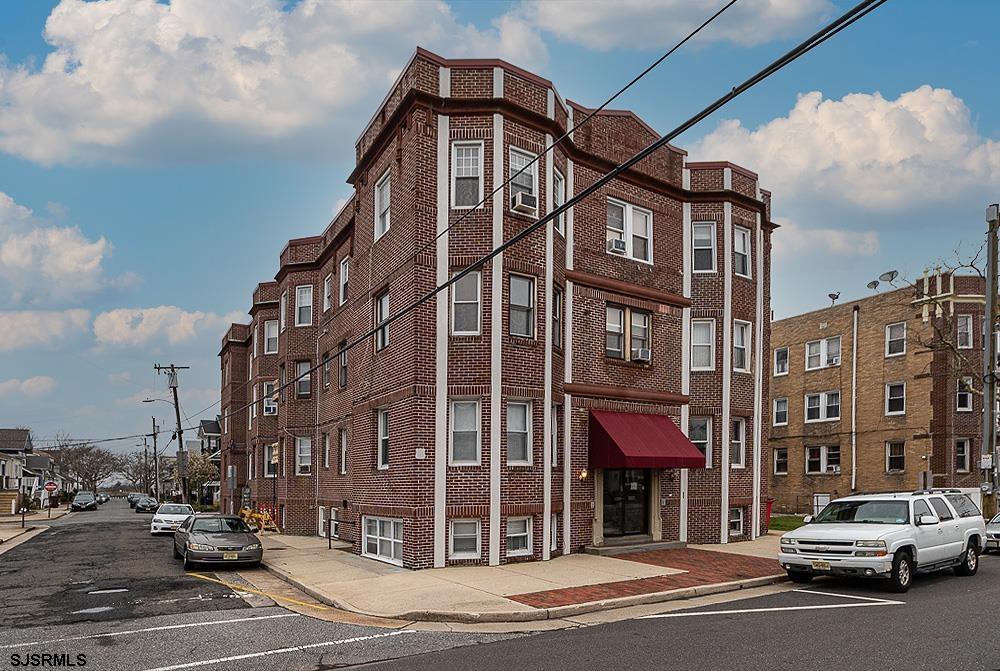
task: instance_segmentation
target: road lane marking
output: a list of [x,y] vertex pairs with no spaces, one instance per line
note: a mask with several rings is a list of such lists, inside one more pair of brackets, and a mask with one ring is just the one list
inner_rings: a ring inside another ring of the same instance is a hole
[[109,589],[97,590],[88,592],[88,595],[97,595],[126,592],[129,591],[127,588],[117,588],[115,589]]
[[643,616],[638,619],[654,619],[717,615],[777,612],[834,609],[902,605],[904,602],[890,601],[817,605],[799,606],[773,607],[724,610],[668,613]]
[[148,671],[173,671],[211,665],[303,651],[323,647],[336,646],[365,641],[392,637],[402,635],[419,633],[414,630],[399,630],[387,633],[356,637],[331,641],[327,641],[275,649],[259,652],[198,661],[145,670]]
[[196,627],[234,623],[290,617],[303,617],[298,613],[284,613],[279,614],[199,622],[168,625],[139,629],[75,636],[39,641],[24,642],[14,644],[0,645],[0,650],[73,641],[128,635],[189,628]]
[[311,603],[277,595],[254,589],[242,584],[228,582],[197,573],[192,572],[188,572],[187,575],[211,582],[226,586],[235,591],[239,591],[251,593],[267,597],[273,600],[287,602],[306,607],[322,610],[327,610],[331,608],[321,604]]
[[826,592],[804,589],[793,590],[800,593],[828,596],[875,602],[899,604],[904,604],[905,602],[898,601],[887,599],[870,597],[855,595],[835,593]]

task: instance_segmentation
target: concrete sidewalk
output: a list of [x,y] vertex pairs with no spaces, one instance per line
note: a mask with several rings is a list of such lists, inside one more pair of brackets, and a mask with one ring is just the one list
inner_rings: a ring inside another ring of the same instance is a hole
[[[44,523],[48,521],[55,520],[70,514],[68,506],[62,508],[52,509],[51,517],[48,516],[47,509],[43,510],[33,510],[26,514],[24,518],[26,524]],[[13,525],[20,526],[21,522],[21,515],[0,515],[0,527],[8,527]]]
[[328,550],[325,538],[264,534],[266,569],[319,601],[340,609],[374,617],[420,621],[463,622],[524,622],[568,617],[585,613],[730,591],[782,581],[786,578],[768,546],[775,541],[765,537],[751,543],[733,544],[744,552],[725,552],[725,548],[662,550],[631,553],[609,557],[575,553],[546,562],[525,562],[493,567],[481,566],[453,567],[413,571],[354,555],[341,543],[341,549]]

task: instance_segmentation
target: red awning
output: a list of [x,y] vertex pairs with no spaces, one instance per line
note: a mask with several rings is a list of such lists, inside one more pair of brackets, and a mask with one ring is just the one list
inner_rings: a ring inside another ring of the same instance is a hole
[[705,468],[705,457],[669,417],[664,415],[591,410],[589,432],[589,468],[623,468],[646,469],[683,468]]

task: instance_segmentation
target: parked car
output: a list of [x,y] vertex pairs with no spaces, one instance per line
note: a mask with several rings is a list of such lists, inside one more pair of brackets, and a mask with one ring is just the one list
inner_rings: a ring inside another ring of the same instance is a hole
[[929,490],[916,492],[850,496],[832,501],[815,518],[807,515],[805,525],[781,536],[778,559],[793,582],[805,583],[817,575],[849,576],[887,579],[891,591],[907,592],[915,572],[929,572],[952,568],[960,576],[972,576],[978,571],[978,557],[987,547],[986,525],[981,513],[969,497],[957,490]]
[[151,522],[150,531],[152,535],[165,532],[175,532],[182,522],[189,516],[195,514],[192,506],[185,504],[164,503],[158,507]]
[[103,493],[98,493],[95,498],[96,498],[98,505],[102,505],[107,502],[111,498],[107,494]]
[[185,570],[197,563],[246,563],[254,567],[258,566],[262,559],[263,551],[260,539],[253,534],[258,530],[249,526],[240,518],[236,516],[215,514],[196,514],[186,518],[175,532],[173,542],[173,557],[183,558]]
[[97,510],[98,504],[93,492],[87,491],[78,491],[74,497],[69,508],[73,511]]
[[134,508],[139,499],[144,497],[145,495],[141,493],[135,492],[131,492],[126,495],[126,500],[128,501],[130,508]]
[[136,513],[155,513],[160,504],[156,499],[149,497],[142,497],[137,500],[134,508]]
[[986,526],[987,537],[986,552],[1000,551],[1000,513],[991,519]]

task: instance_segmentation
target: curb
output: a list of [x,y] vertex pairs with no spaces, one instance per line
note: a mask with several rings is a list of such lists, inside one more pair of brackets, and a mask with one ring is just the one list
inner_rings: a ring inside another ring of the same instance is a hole
[[4,539],[0,539],[0,545],[11,542],[16,539],[25,534],[37,528],[33,525],[29,525],[20,530],[12,536],[8,538]]
[[485,623],[518,623],[566,618],[595,612],[685,599],[758,587],[788,581],[786,573],[748,579],[710,584],[667,591],[526,611],[512,611],[469,613],[448,611],[421,610],[390,614],[365,611],[345,602],[339,601],[291,576],[287,571],[272,565],[264,560],[261,566],[277,577],[320,602],[337,609],[373,617],[424,622],[447,622],[468,624]]
[[24,542],[28,541],[50,528],[46,526],[28,526],[12,537],[0,541],[0,555],[17,547]]

